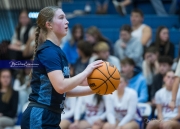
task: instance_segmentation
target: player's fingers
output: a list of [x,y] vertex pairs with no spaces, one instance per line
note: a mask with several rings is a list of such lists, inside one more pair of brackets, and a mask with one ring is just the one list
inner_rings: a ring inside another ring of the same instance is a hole
[[93,66],[94,69],[100,67],[104,65],[102,64],[98,64]]
[[103,61],[102,60],[98,60],[96,61],[95,61],[91,64],[95,65],[103,63]]

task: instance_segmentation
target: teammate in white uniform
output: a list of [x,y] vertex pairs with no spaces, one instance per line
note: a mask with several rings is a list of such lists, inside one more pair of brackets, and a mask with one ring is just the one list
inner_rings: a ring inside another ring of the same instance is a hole
[[121,82],[119,86],[117,91],[115,91],[112,95],[108,95],[108,98],[105,100],[109,102],[106,103],[107,114],[107,118],[108,122],[103,126],[103,129],[139,129],[139,125],[138,124],[135,120],[137,117],[136,110],[137,112],[137,107],[138,99],[136,91],[127,87],[127,82],[125,78],[123,77],[121,77]]
[[[105,106],[105,96],[102,96],[95,94],[91,95],[82,97],[79,97],[76,106],[74,118],[75,122],[71,125],[70,124],[70,129],[88,129],[86,128],[99,129],[97,128],[101,129],[103,125],[103,121],[104,121],[106,117]],[[82,106],[85,106],[83,107],[85,110],[85,115],[83,120],[81,120],[82,112]]]
[[71,123],[73,123],[73,120],[75,109],[74,107],[76,103],[76,97],[67,97],[64,104],[64,113],[61,114],[61,121],[60,125],[61,129],[68,129]]
[[162,88],[156,92],[155,98],[155,102],[157,106],[158,118],[158,120],[156,120],[150,121],[150,122],[147,127],[147,129],[180,129],[180,124],[178,120],[180,119],[180,90],[178,90],[178,94],[176,100],[176,105],[174,109],[175,110],[171,110],[169,106],[170,100],[171,102],[172,92],[172,83],[173,85],[175,75],[173,71],[168,71],[165,76],[164,79],[165,87]]

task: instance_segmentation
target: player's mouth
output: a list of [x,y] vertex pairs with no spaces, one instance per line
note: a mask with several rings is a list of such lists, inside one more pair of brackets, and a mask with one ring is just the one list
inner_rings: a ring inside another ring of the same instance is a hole
[[65,27],[65,30],[68,30],[68,27]]

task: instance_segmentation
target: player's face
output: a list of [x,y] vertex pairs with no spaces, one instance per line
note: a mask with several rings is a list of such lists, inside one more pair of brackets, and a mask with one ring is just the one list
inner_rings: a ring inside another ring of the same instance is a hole
[[98,53],[98,57],[104,60],[107,60],[110,54],[109,51],[102,51]]
[[159,35],[161,40],[164,42],[166,42],[169,38],[169,32],[167,28],[165,28],[161,30],[160,35]]
[[89,34],[86,34],[86,41],[87,41],[93,44],[93,42],[94,44],[96,40],[94,39],[96,38]]
[[167,71],[168,71],[172,68],[171,67],[169,64],[165,63],[160,63],[159,66],[159,73],[163,75],[165,75]]
[[0,76],[0,82],[2,86],[6,87],[10,85],[11,81],[11,75],[9,71],[3,71]]
[[133,73],[134,68],[135,67],[128,64],[122,64],[121,66],[121,70],[123,74],[125,77],[129,77],[129,75]]
[[141,24],[143,20],[142,16],[138,13],[133,12],[131,15],[131,24],[133,25],[137,25]]
[[168,89],[172,89],[172,87],[175,77],[175,75],[173,71],[169,71],[171,72],[168,72],[164,78],[164,81],[165,85]]
[[19,21],[22,26],[25,26],[29,24],[30,20],[27,13],[25,12],[23,12],[20,14]]
[[130,39],[131,38],[131,34],[128,32],[123,30],[123,31],[120,32],[120,37],[124,42],[128,42]]
[[51,26],[52,24],[52,30],[56,35],[58,37],[63,37],[67,34],[68,28],[68,26],[69,22],[68,22],[64,13],[61,9],[58,9],[55,13],[53,19]]

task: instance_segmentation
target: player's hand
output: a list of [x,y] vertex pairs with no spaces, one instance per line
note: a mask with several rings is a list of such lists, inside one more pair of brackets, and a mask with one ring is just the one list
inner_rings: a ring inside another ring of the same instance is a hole
[[103,61],[101,60],[97,60],[99,61],[95,61],[88,65],[86,68],[83,72],[84,72],[86,76],[89,76],[92,72],[93,70],[101,66],[102,66]]
[[78,127],[79,123],[75,121],[74,123],[70,125],[69,129],[79,129],[79,125]]
[[170,109],[173,111],[175,107],[176,106],[175,101],[171,101],[169,104]]

